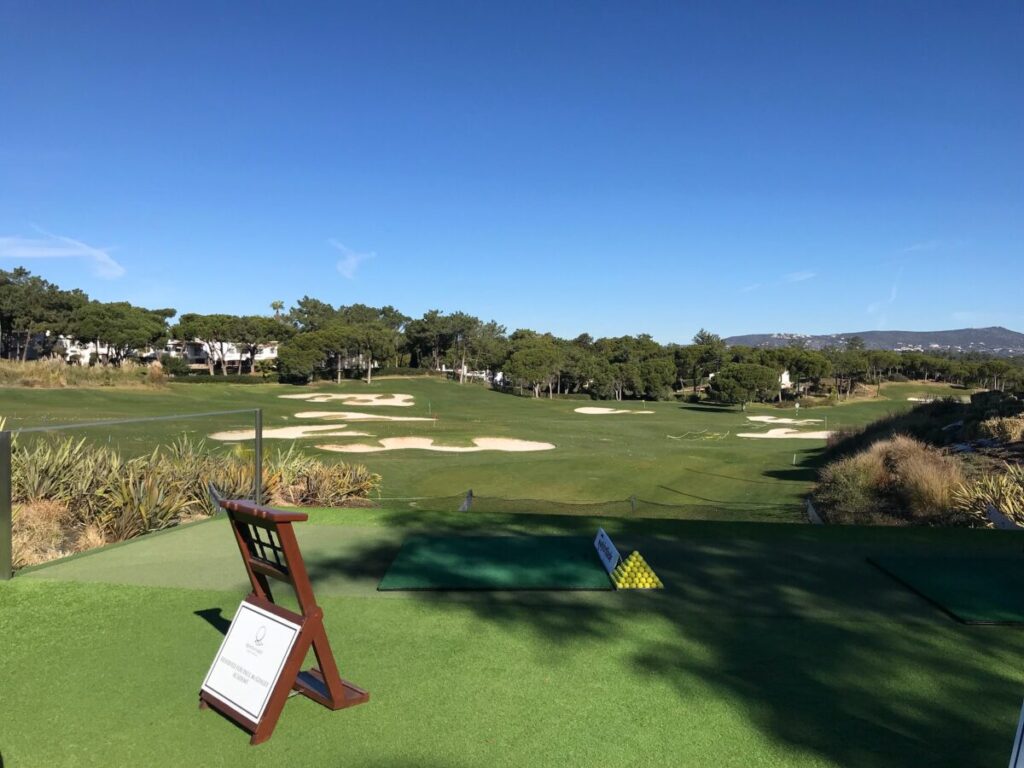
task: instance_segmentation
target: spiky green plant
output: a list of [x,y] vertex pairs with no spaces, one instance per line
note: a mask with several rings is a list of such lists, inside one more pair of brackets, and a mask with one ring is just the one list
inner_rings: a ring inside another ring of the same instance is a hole
[[988,509],[992,507],[1019,524],[1024,525],[1024,466],[1005,463],[1002,472],[991,472],[977,478],[971,482],[960,484],[954,492],[954,503],[957,509],[975,515],[985,516]]

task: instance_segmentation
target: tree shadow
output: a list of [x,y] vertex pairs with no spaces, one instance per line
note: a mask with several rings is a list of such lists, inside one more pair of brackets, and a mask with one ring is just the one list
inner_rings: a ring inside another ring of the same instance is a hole
[[[667,586],[659,592],[577,593],[551,592],[405,592],[408,597],[514,630],[528,629],[554,646],[571,647],[583,641],[613,641],[629,634],[632,644],[625,661],[646,679],[653,677],[673,688],[682,706],[689,706],[710,687],[741,710],[744,717],[778,745],[842,766],[960,766],[993,764],[1005,759],[1017,712],[1022,681],[1018,666],[1024,638],[1010,631],[958,625],[865,563],[868,554],[957,551],[965,544],[983,549],[1020,547],[1020,540],[883,530],[722,523],[684,524],[655,534],[636,525],[617,540],[621,550],[639,549]],[[352,556],[331,557],[307,563],[314,581],[341,573],[352,578],[381,578],[398,546],[382,545]],[[656,622],[664,630],[635,632],[637,621]]]
[[790,469],[780,470],[765,470],[762,474],[764,477],[773,478],[772,482],[779,480],[794,482],[813,482],[817,479],[818,469],[814,467],[805,467],[797,466]]
[[680,467],[681,470],[705,476],[720,478],[738,482],[753,483],[757,484],[774,485],[774,481],[770,480],[761,480],[749,477],[734,476],[700,470],[689,467]]
[[708,403],[706,404],[682,404],[677,407],[681,410],[695,411],[705,413],[743,413],[741,409],[737,409],[735,405],[731,404]]
[[664,485],[660,485],[656,487],[687,498],[694,499],[721,507],[728,508],[741,508],[746,509],[769,508],[777,508],[781,506],[776,502],[754,502],[730,500],[721,500],[690,493]]
[[825,455],[826,449],[822,447],[802,451],[799,462],[786,469],[765,470],[760,474],[767,478],[772,478],[771,482],[778,480],[797,482],[813,482],[817,480],[819,470],[826,464]]

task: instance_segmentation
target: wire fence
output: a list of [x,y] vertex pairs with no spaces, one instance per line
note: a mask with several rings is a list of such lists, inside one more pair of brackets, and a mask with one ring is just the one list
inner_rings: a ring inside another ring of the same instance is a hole
[[[60,424],[18,426],[16,421],[0,432],[0,579],[9,579],[14,570],[207,516],[213,512],[206,493],[208,482],[215,481],[231,498],[280,499],[286,458],[279,449],[264,457],[262,413],[258,408],[133,418],[101,419]],[[463,492],[446,496],[374,497],[371,504],[392,511],[456,513],[470,525],[475,515],[536,515],[625,519],[795,522],[804,519],[800,504],[700,501],[677,503],[649,499],[639,494],[604,500],[509,498]],[[312,506],[340,506],[346,502],[317,503],[316,499],[300,502]]]
[[[10,424],[0,432],[0,579],[8,580],[16,569],[174,525],[210,511],[205,492],[210,466],[208,458],[216,453],[223,459],[216,465],[227,480],[232,496],[263,500],[263,447],[262,412],[258,409],[235,410],[25,426]],[[219,449],[228,442],[206,439],[217,434],[242,435],[232,448]]]
[[459,495],[427,497],[382,497],[375,500],[380,506],[395,509],[412,509],[441,512],[463,512],[469,514],[521,514],[669,519],[777,522],[791,522],[804,520],[800,504],[716,503],[676,504],[645,499],[636,495],[621,499],[586,501],[495,497],[475,494],[470,491]]

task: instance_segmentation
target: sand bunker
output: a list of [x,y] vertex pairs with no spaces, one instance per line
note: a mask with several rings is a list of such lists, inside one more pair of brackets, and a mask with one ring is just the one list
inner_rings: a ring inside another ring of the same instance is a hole
[[[354,431],[347,431],[344,424],[336,424],[332,425],[312,425],[263,429],[263,439],[299,439],[309,437],[352,437],[375,436],[369,433]],[[208,436],[213,440],[222,441],[232,441],[253,440],[255,436],[255,429],[216,432]]]
[[907,401],[913,402],[924,403],[928,403],[933,402],[937,400],[937,398],[931,397],[908,397]]
[[554,444],[506,438],[495,438],[481,437],[472,439],[474,446],[470,447],[435,445],[433,438],[415,437],[397,437],[380,439],[377,445],[365,444],[331,445],[318,445],[317,448],[328,451],[348,453],[366,453],[406,449],[412,449],[454,453],[463,453],[483,451],[522,452],[551,450],[555,448]]
[[295,414],[296,418],[354,421],[366,421],[371,420],[375,421],[414,422],[426,422],[435,420],[428,417],[403,417],[364,413],[352,412],[320,411],[305,411]]
[[304,400],[309,403],[323,403],[335,401],[342,401],[345,405],[360,406],[399,406],[406,407],[414,405],[414,396],[406,394],[369,394],[347,393],[302,393],[296,394],[279,395],[280,398]]
[[593,415],[620,414],[649,414],[655,412],[648,410],[639,410],[617,409],[602,407],[580,407],[573,410],[578,413]]
[[811,431],[803,432],[790,428],[776,428],[760,433],[737,433],[738,437],[762,439],[812,439],[823,440],[828,438],[833,433],[830,431]]
[[807,424],[821,423],[823,419],[796,419],[772,416],[747,416],[748,421],[772,424],[809,425]]

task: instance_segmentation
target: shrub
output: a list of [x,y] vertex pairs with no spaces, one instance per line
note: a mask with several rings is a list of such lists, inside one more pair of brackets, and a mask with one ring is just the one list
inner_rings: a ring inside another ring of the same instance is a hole
[[[205,443],[183,437],[170,446],[157,449],[147,456],[125,458],[109,447],[92,445],[84,440],[42,438],[30,441],[16,439],[12,452],[12,499],[18,507],[15,524],[16,568],[56,557],[110,541],[120,541],[214,513],[206,488],[211,481],[230,498],[251,498],[255,467],[251,449],[207,450]],[[293,447],[266,460],[262,469],[264,497],[271,503],[325,506],[343,506],[366,498],[380,487],[381,478],[361,465],[330,464],[299,454]]]
[[1024,416],[1000,416],[983,420],[978,426],[978,434],[983,437],[995,439],[1004,442],[1015,442],[1024,440]]
[[1004,464],[1004,471],[1000,473],[989,473],[981,476],[968,483],[959,484],[952,495],[955,507],[965,515],[974,516],[985,516],[989,508],[993,507],[1019,524],[1024,525],[1024,467],[1018,465]]
[[165,372],[169,375],[176,377],[189,375],[191,370],[188,363],[183,358],[171,356],[170,354],[165,353],[160,356],[160,362]]
[[897,436],[891,439],[879,441],[859,453],[830,462],[821,472],[813,496],[820,513],[828,522],[875,524],[981,525],[985,522],[975,515],[966,514],[955,502],[955,492],[964,480],[959,460],[907,436]]
[[270,382],[276,382],[275,378],[262,375],[240,374],[230,374],[226,375],[216,374],[211,376],[208,372],[189,371],[188,375],[176,376],[175,383],[202,384],[264,384]]
[[64,556],[75,551],[74,540],[74,528],[69,511],[66,506],[54,501],[37,501],[32,503],[14,505],[12,512],[13,517],[12,546],[13,567],[16,569]]
[[344,506],[357,498],[365,498],[380,485],[380,476],[372,473],[363,465],[329,464],[314,462],[304,469],[291,485],[282,489],[286,502],[300,506],[318,506],[333,507]]
[[162,365],[158,362],[154,362],[147,366],[146,377],[146,383],[152,386],[163,386],[166,382],[168,377]]
[[868,524],[888,521],[879,515],[873,490],[873,485],[868,466],[852,457],[833,462],[825,467],[820,474],[818,485],[814,493],[815,506],[827,522],[842,524]]
[[128,361],[118,366],[84,366],[69,364],[59,358],[25,361],[0,360],[0,386],[38,387],[46,388],[81,387],[106,386],[131,387],[145,386],[149,383],[158,384],[163,382],[146,382],[148,367]]

